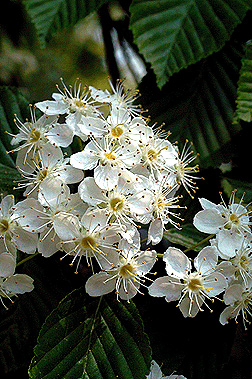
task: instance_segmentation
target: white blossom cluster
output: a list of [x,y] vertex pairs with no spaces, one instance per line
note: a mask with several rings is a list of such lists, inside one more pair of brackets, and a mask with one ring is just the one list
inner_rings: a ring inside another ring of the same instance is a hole
[[[92,296],[99,296],[115,291],[118,299],[128,300],[139,293],[156,261],[157,255],[155,250],[142,250],[139,230],[143,225],[147,230],[147,244],[157,245],[162,239],[164,231],[168,224],[180,228],[181,217],[178,190],[182,184],[192,198],[196,190],[195,175],[200,169],[193,163],[196,157],[187,141],[180,153],[177,143],[171,143],[163,130],[149,125],[149,121],[134,103],[134,97],[124,91],[122,82],[118,81],[116,88],[111,85],[112,92],[99,90],[91,86],[83,90],[79,82],[68,88],[62,80],[62,89],[58,86],[58,92],[52,94],[53,100],[42,101],[30,107],[32,119],[22,122],[16,115],[14,120],[19,131],[18,135],[12,135],[13,152],[17,152],[17,168],[22,177],[16,187],[23,190],[25,199],[14,204],[14,196],[8,195],[2,200],[0,212],[0,241],[1,277],[0,298],[32,290],[32,279],[23,275],[14,275],[17,250],[30,254],[37,252],[46,258],[60,250],[64,252],[62,258],[70,257],[77,273],[81,261],[85,260],[92,267],[93,275],[86,281],[86,292]],[[216,205],[205,199],[199,199],[204,210],[195,215],[194,224],[200,231],[217,235],[209,247],[204,247],[194,261],[195,271],[188,257],[179,249],[170,246],[163,257],[166,266],[167,276],[157,279],[148,287],[150,296],[164,296],[167,301],[178,300],[178,305],[184,316],[194,317],[201,310],[203,304],[210,308],[205,300],[214,298],[224,291],[224,301],[228,306],[222,314],[220,320],[223,325],[231,317],[237,317],[240,312],[246,321],[251,301],[251,256],[252,252],[249,213],[241,203],[235,205],[233,196],[229,205]],[[64,151],[74,142],[79,144],[81,150],[69,156]],[[36,108],[42,112],[41,117],[36,118]]]
[[235,203],[235,192],[234,190],[227,205],[223,202],[217,205],[203,198],[199,199],[203,209],[196,214],[193,221],[195,227],[202,232],[210,234],[210,245],[203,248],[194,260],[194,271],[188,257],[179,249],[169,247],[163,257],[166,267],[167,276],[156,279],[149,288],[149,292],[152,296],[165,297],[167,302],[178,300],[178,306],[185,317],[195,317],[199,311],[203,311],[202,307],[203,303],[212,311],[206,301],[207,299],[212,301],[223,292],[223,301],[227,306],[220,316],[220,323],[224,325],[232,318],[236,319],[241,313],[245,329],[251,315],[252,307],[252,241],[250,211],[242,204],[243,198],[239,203]]

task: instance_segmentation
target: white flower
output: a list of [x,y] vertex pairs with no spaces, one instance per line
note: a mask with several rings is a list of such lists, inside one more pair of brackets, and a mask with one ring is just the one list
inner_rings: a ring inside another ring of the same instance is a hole
[[83,179],[84,174],[83,171],[73,167],[69,163],[69,158],[64,158],[63,153],[60,148],[52,145],[46,144],[43,148],[38,151],[38,155],[35,156],[30,165],[30,167],[27,167],[27,163],[21,166],[18,166],[18,169],[21,174],[22,178],[18,184],[18,188],[26,188],[24,195],[26,196],[30,195],[33,191],[38,190],[42,182],[51,178],[56,178],[60,179],[63,183],[68,184],[79,182]]
[[81,89],[81,82],[77,86],[77,81],[75,82],[74,87],[70,86],[69,89],[67,88],[62,79],[61,79],[63,86],[63,91],[57,86],[60,93],[53,93],[52,98],[53,96],[54,101],[48,100],[36,103],[37,108],[38,108],[43,112],[48,115],[63,114],[69,114],[66,118],[66,122],[71,128],[75,135],[78,135],[84,142],[88,137],[79,130],[78,124],[82,122],[85,117],[96,116],[100,114],[97,108],[96,101],[93,100],[90,95],[90,91],[85,88],[82,92]]
[[2,199],[0,206],[0,252],[6,251],[11,253],[15,255],[17,250],[18,249],[26,253],[31,254],[35,253],[37,247],[38,239],[37,235],[35,235],[24,230],[21,226],[22,218],[22,214],[18,213],[14,206],[14,195],[8,195]]
[[121,228],[121,233],[123,237],[130,241],[137,232],[136,229],[135,221],[138,221],[148,223],[150,219],[149,210],[150,197],[148,196],[148,192],[144,191],[141,183],[141,179],[129,183],[120,177],[117,185],[115,185],[114,189],[110,191],[106,191],[99,188],[92,177],[86,177],[79,186],[78,190],[81,198],[92,206],[99,207],[106,216],[107,218],[107,222],[117,222]]
[[181,153],[179,151],[177,145],[175,148],[176,151],[174,164],[171,168],[170,164],[163,172],[163,175],[167,175],[167,180],[166,185],[171,186],[177,186],[177,189],[182,185],[190,196],[193,198],[195,197],[191,194],[196,192],[197,189],[195,179],[201,179],[194,174],[199,172],[199,165],[197,164],[191,167],[191,163],[199,156],[196,154],[194,154],[193,150],[191,150],[192,143],[188,144],[190,143],[187,139]]
[[250,324],[252,322],[248,320],[248,316],[252,317],[252,288],[246,288],[241,284],[237,283],[230,286],[226,291],[224,295],[223,299],[226,305],[228,305],[221,314],[219,321],[223,325],[228,323],[229,319],[234,318],[236,322],[240,313],[242,316],[244,326],[247,330],[246,323]]
[[27,275],[23,274],[14,274],[16,265],[16,261],[12,254],[4,252],[0,254],[0,300],[4,307],[7,308],[2,298],[7,298],[13,303],[11,297],[16,295],[21,294],[32,291],[34,287],[33,284],[33,279]]
[[199,231],[211,234],[218,234],[218,245],[221,251],[221,253],[227,256],[234,256],[230,254],[230,250],[233,251],[230,247],[235,239],[238,239],[247,233],[251,232],[250,227],[251,223],[249,215],[250,211],[248,211],[246,207],[242,205],[243,197],[239,203],[235,203],[235,191],[233,191],[228,204],[222,203],[217,205],[208,200],[203,198],[199,199],[199,200],[204,210],[198,212],[195,216],[193,222],[194,225]]
[[148,233],[148,239],[147,243],[158,244],[162,239],[166,224],[170,223],[176,228],[180,229],[180,223],[174,220],[173,218],[183,221],[179,214],[177,214],[172,210],[180,208],[178,204],[180,196],[174,196],[176,188],[164,187],[165,178],[161,181],[154,180],[151,176],[145,184],[151,193],[151,199],[149,207],[149,210],[152,216],[152,220],[149,226]]
[[124,92],[122,81],[118,79],[115,89],[110,79],[109,78],[109,83],[113,93],[114,94],[110,94],[108,90],[102,91],[103,90],[98,90],[91,86],[89,87],[91,95],[93,99],[102,103],[106,103],[111,104],[112,108],[116,107],[127,110],[129,114],[134,116],[138,116],[141,111],[140,106],[133,104],[138,94],[137,90],[134,94],[131,94],[129,90]]
[[73,133],[70,128],[66,124],[62,124],[58,123],[58,115],[49,116],[44,114],[37,120],[35,114],[31,109],[31,121],[27,121],[23,123],[15,116],[14,122],[19,130],[18,134],[13,136],[11,143],[13,145],[23,142],[19,147],[12,150],[12,152],[22,150],[20,149],[25,149],[25,158],[28,154],[33,157],[40,148],[47,143],[50,143],[59,146],[66,147],[70,145],[73,139]]
[[168,376],[164,376],[162,373],[161,369],[157,363],[153,360],[152,359],[151,366],[151,370],[149,375],[147,375],[146,379],[187,379],[182,375],[173,375],[173,374]]
[[90,258],[94,257],[102,268],[109,268],[118,261],[118,256],[117,245],[120,239],[119,233],[120,229],[118,225],[114,223],[110,224],[107,223],[107,218],[104,213],[97,209],[94,211],[88,208],[80,222],[76,217],[71,219],[62,214],[56,218],[54,223],[56,232],[62,241],[61,248],[68,253],[64,256],[70,255],[74,256],[72,263],[78,258],[78,261],[76,271],[77,272],[81,257],[86,257],[88,264],[92,264],[91,259]]
[[196,271],[192,272],[192,268],[191,263],[187,256],[179,249],[171,247],[168,248],[163,257],[166,264],[166,268],[167,276],[156,279],[153,284],[149,287],[149,291],[150,295],[160,297],[164,296],[167,302],[168,302],[180,299],[178,305],[184,317],[195,317],[199,311],[203,311],[201,307],[203,303],[209,308],[205,301],[205,298],[210,299],[223,292],[227,284],[225,277],[221,273],[215,272],[215,268],[217,265],[218,259],[217,248],[210,246],[202,249],[194,260],[194,264]]
[[146,275],[152,268],[156,260],[156,252],[148,250],[144,251],[139,251],[132,246],[131,248],[126,242],[125,249],[122,244],[122,250],[119,256],[119,263],[115,265],[111,270],[102,271],[90,277],[87,281],[85,286],[87,293],[91,296],[100,296],[116,290],[117,299],[129,300],[139,292],[141,293],[139,289],[141,284],[144,285]]
[[73,154],[70,159],[71,166],[84,170],[89,170],[94,169],[94,180],[99,187],[103,189],[112,190],[118,182],[119,176],[123,176],[125,178],[131,180],[136,176],[128,170],[138,162],[140,158],[138,150],[134,147],[130,145],[121,146],[114,142],[109,142],[107,138],[95,139],[88,143],[83,151]]
[[173,145],[166,139],[158,138],[155,134],[151,135],[149,132],[148,136],[148,140],[140,143],[141,159],[140,165],[137,166],[138,172],[144,175],[144,170],[151,174],[155,179],[162,180],[163,176],[166,176],[168,167],[173,167],[176,162],[177,152]]
[[[56,178],[51,178],[43,182],[40,187],[40,191],[38,195],[38,200],[33,198],[29,198],[17,204],[17,208],[22,216],[20,223],[23,228],[28,231],[34,233],[40,233],[40,237],[38,245],[38,250],[42,255],[46,257],[50,256],[59,250],[58,244],[60,240],[55,232],[55,224],[58,219],[62,222],[68,218],[72,220],[75,215],[83,214],[87,207],[79,197],[79,205],[76,201],[76,199],[72,200],[70,193],[69,187]],[[74,210],[72,206],[73,203],[76,207]]]

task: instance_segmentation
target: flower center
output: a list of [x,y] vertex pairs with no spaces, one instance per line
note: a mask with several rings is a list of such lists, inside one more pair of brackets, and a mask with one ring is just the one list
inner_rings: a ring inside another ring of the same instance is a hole
[[119,198],[112,198],[110,201],[110,206],[113,212],[117,212],[122,210],[123,206],[123,199]]
[[105,153],[105,157],[108,159],[115,160],[116,158],[116,156],[110,152],[109,153]]
[[35,143],[38,142],[39,138],[40,140],[40,132],[35,130],[34,129],[30,135],[30,141],[31,143]]
[[43,171],[42,169],[39,173],[38,178],[39,181],[42,181],[46,178],[47,174],[47,170],[45,169]]
[[9,224],[7,220],[3,219],[2,221],[1,219],[0,226],[0,233],[5,233],[9,228]]
[[150,149],[149,151],[148,149],[147,155],[148,159],[152,162],[156,160],[158,155],[158,153],[152,149]]
[[202,287],[201,284],[200,280],[196,278],[192,279],[191,279],[188,284],[189,289],[195,292],[199,290]]
[[111,129],[111,133],[113,137],[117,138],[121,136],[123,133],[123,129],[119,126],[117,124],[117,126]]
[[124,265],[120,268],[120,276],[124,277],[128,278],[126,277],[134,276],[133,270],[134,270],[133,266],[129,263],[128,263]]
[[230,216],[230,220],[233,224],[238,225],[239,223],[239,219],[235,214],[231,214]]
[[93,248],[97,245],[96,244],[94,238],[90,237],[92,236],[88,236],[83,238],[82,237],[81,244],[84,249]]

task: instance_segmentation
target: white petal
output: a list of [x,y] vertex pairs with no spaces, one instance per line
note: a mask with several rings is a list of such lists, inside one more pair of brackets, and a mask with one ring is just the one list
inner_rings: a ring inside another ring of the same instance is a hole
[[[182,313],[184,317],[195,317],[199,311],[199,307],[200,306],[203,304],[203,300],[199,298],[198,298],[198,305],[196,301],[195,298],[192,304],[191,301],[188,297],[185,297],[181,302],[179,308]],[[189,312],[190,310],[190,314]]]
[[91,170],[96,167],[96,166],[98,162],[98,158],[90,153],[90,151],[84,149],[83,151],[73,154],[70,158],[70,163],[73,167],[84,170]]
[[219,294],[224,291],[227,286],[227,281],[225,277],[220,273],[218,272],[216,272],[209,275],[205,278],[204,277],[204,282],[203,286],[207,288],[205,291],[208,296],[211,297],[215,296]]
[[184,278],[191,269],[191,263],[188,257],[179,249],[173,247],[169,247],[164,254],[163,259],[166,264],[166,271],[168,275],[173,275],[179,278]]
[[86,177],[80,184],[78,188],[79,196],[80,194],[81,199],[91,205],[96,205],[101,203],[102,202],[107,202],[107,198],[104,193],[104,189],[103,191],[95,182],[93,177]]
[[46,101],[39,102],[35,104],[37,108],[41,110],[44,113],[48,115],[53,115],[62,114],[66,113],[69,107],[69,105],[62,102],[55,101],[49,100],[44,100]]
[[148,231],[148,239],[147,244],[151,243],[154,245],[158,244],[162,239],[163,237],[163,224],[161,219],[156,218],[155,220],[151,221]]
[[60,213],[54,217],[53,226],[54,224],[54,229],[57,234],[59,238],[65,241],[71,240],[79,236],[80,232],[80,224],[79,219],[75,216],[70,214]]
[[16,261],[13,255],[9,253],[5,253],[5,252],[0,254],[0,277],[7,277],[13,275],[15,271],[16,265]]
[[230,318],[232,318],[236,317],[237,313],[239,309],[237,308],[235,312],[235,308],[233,306],[229,306],[224,309],[224,310],[220,315],[219,320],[222,325],[223,325],[227,324]]
[[218,209],[218,205],[217,205],[210,201],[204,198],[199,198],[199,201],[203,209]]
[[113,167],[109,164],[104,164],[106,165],[100,165],[95,168],[94,173],[94,179],[96,183],[100,188],[105,189],[109,191],[113,189],[114,189],[118,182],[119,176],[118,177],[119,171],[118,167]]
[[9,278],[5,281],[3,286],[9,293],[14,294],[22,294],[26,292],[30,292],[34,289],[33,280],[30,276],[23,274],[15,274]]
[[194,216],[193,223],[196,228],[200,231],[205,233],[214,234],[215,234],[219,232],[219,228],[224,225],[225,221],[225,219],[221,216],[217,210],[213,209],[205,209],[207,210],[200,211]]
[[38,240],[38,235],[35,233],[31,233],[25,230],[20,227],[16,227],[18,228],[15,228],[15,235],[13,236],[13,240],[15,243],[18,249],[28,254],[34,254],[37,248]]
[[219,254],[222,258],[227,259],[228,259],[235,256],[237,251],[240,250],[241,247],[244,240],[244,236],[240,234],[233,232],[233,233],[228,230],[221,230],[218,234],[218,248],[220,252]]
[[244,291],[244,289],[242,285],[238,284],[233,284],[227,289],[223,297],[223,299],[226,305],[230,305],[234,304],[237,300],[241,300],[242,294]]
[[0,206],[0,210],[3,216],[7,216],[10,213],[11,209],[14,205],[14,196],[12,195],[8,195],[3,198]]
[[47,139],[49,140],[51,144],[55,144],[62,147],[67,147],[72,143],[73,139],[73,132],[69,127],[67,124],[60,124],[56,123],[58,124],[53,125],[53,128],[50,128],[50,132],[46,134]]
[[111,292],[115,289],[116,279],[116,278],[111,279],[113,275],[110,275],[105,272],[101,272],[91,276],[87,281],[85,287],[87,293],[91,296],[99,296],[107,294]]
[[194,260],[194,265],[198,272],[202,275],[208,271],[213,271],[218,261],[218,252],[216,247],[212,246],[207,246],[200,251],[198,255]]
[[178,279],[167,276],[165,276],[157,279],[150,285],[148,289],[151,296],[158,297],[165,297],[166,301],[168,302],[177,300],[180,299],[182,286],[174,284],[176,281],[179,285],[180,281]]

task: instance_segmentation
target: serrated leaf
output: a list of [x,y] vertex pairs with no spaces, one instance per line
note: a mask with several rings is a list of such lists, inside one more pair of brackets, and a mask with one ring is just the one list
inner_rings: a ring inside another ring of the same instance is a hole
[[133,303],[119,302],[113,297],[107,296],[100,299],[88,299],[83,288],[74,291],[62,301],[47,319],[42,328],[34,351],[35,355],[31,363],[29,371],[30,378],[38,379],[42,378],[51,379],[58,377],[66,379],[88,378],[105,379],[125,378],[130,379],[144,379],[149,370],[151,357],[151,353],[147,336],[144,332],[141,319]]
[[240,62],[242,51],[240,43],[232,41],[225,46],[221,51],[210,56],[206,59],[191,66],[172,77],[162,91],[158,90],[153,83],[154,80],[148,75],[144,78],[139,88],[142,95],[140,101],[144,108],[147,108],[152,120],[160,125],[165,121],[165,128],[172,133],[169,139],[172,141],[179,141],[179,148],[182,149],[185,139],[193,142],[195,152],[199,153],[199,158],[200,168],[217,167],[224,161],[230,160],[233,152],[229,150],[229,145],[232,139],[240,130],[238,125],[234,126],[232,122],[236,96],[236,85],[240,66]]
[[238,83],[237,96],[236,105],[237,103],[236,111],[234,117],[234,123],[238,122],[240,119],[247,122],[252,122],[252,43],[250,40],[246,45],[245,54],[242,60],[242,65],[241,69]]
[[252,6],[252,0],[187,0],[133,0],[130,9],[131,15],[130,24],[133,34],[135,42],[146,61],[150,63],[156,75],[158,87],[162,88],[171,75],[219,50],[223,47],[225,42],[229,39],[237,24],[241,22],[247,12]]
[[36,343],[36,339],[39,333],[41,327],[46,318],[64,296],[76,286],[80,285],[82,278],[78,277],[66,266],[59,264],[59,260],[54,257],[49,258],[37,257],[17,268],[16,272],[21,273],[25,273],[33,278],[35,287],[33,291],[24,295],[20,295],[15,300],[14,304],[11,305],[7,299],[3,300],[10,310],[5,310],[3,306],[0,307],[0,375],[1,379],[5,374],[11,374],[22,368],[27,368],[33,355],[33,348]]
[[44,0],[24,0],[28,15],[30,16],[31,20],[34,25],[37,32],[41,47],[45,48],[46,44],[54,34],[71,25],[74,25],[79,20],[85,17],[92,12],[97,10],[102,4],[109,0],[50,0],[52,1]]

